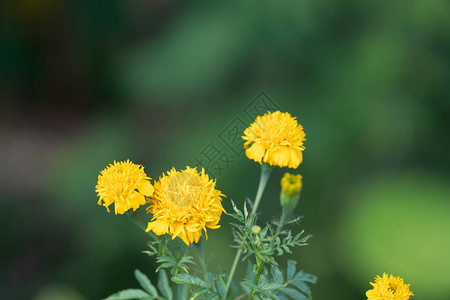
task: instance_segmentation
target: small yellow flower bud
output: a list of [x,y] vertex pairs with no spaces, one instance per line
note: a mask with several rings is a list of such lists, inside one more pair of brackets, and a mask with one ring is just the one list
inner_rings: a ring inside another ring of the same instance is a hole
[[252,227],[252,233],[256,235],[260,234],[261,230],[261,227],[257,225],[256,225]]
[[281,180],[281,189],[280,200],[282,208],[286,209],[291,211],[295,209],[300,198],[300,194],[302,186],[302,177],[300,174],[294,175],[286,172]]

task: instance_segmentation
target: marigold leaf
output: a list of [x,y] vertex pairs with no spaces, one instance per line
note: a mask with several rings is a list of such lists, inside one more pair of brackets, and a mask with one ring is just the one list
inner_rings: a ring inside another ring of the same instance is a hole
[[271,225],[266,225],[261,231],[260,235],[261,239],[265,239],[263,238],[265,237],[270,226]]
[[277,255],[279,256],[283,255],[283,250],[280,248],[275,249],[277,250]]
[[205,300],[216,300],[221,298],[216,294],[208,294],[205,296]]
[[160,270],[159,273],[158,287],[159,289],[163,295],[165,297],[170,300],[172,300],[173,297],[171,288],[170,288],[167,276],[165,271],[164,270]]
[[280,271],[278,267],[274,266],[272,266],[271,271],[271,273],[273,277],[275,282],[277,283],[281,283],[285,280],[283,280],[283,275],[281,271]]
[[300,290],[304,293],[310,296],[311,296],[311,291],[308,285],[304,282],[303,281],[294,279],[290,283],[294,285]]
[[208,289],[210,288],[208,284],[206,282],[199,278],[193,275],[185,274],[178,274],[172,278],[172,281],[176,283],[177,284],[184,284],[197,286]]
[[217,284],[218,290],[219,293],[222,298],[225,299],[226,293],[226,286],[224,281],[222,277],[219,277],[218,280]]
[[287,295],[295,299],[300,300],[308,300],[308,298],[304,295],[298,291],[294,289],[285,287],[287,288],[282,288],[281,291],[282,292]]
[[283,295],[280,293],[278,293],[277,296],[279,300],[288,300],[288,298],[287,298]]
[[208,274],[207,272],[207,276],[209,283],[210,287],[211,285],[212,290],[216,291],[215,285],[214,281],[213,274],[209,272]]
[[135,276],[138,281],[142,287],[146,291],[151,295],[154,296],[158,296],[158,293],[156,289],[151,283],[150,279],[143,273],[140,270],[136,269],[135,272]]
[[287,278],[288,280],[292,279],[295,274],[296,270],[296,264],[297,262],[293,260],[288,260],[287,265]]
[[147,297],[151,296],[144,291],[140,289],[126,289],[128,290],[123,290],[116,293],[106,298],[105,300],[121,300],[138,299],[142,299],[146,297]]
[[177,300],[188,300],[188,296],[189,290],[188,286],[184,284],[179,284],[177,288]]
[[294,279],[312,283],[314,284],[317,283],[317,277],[314,275],[307,273],[303,271],[301,271],[297,273]]

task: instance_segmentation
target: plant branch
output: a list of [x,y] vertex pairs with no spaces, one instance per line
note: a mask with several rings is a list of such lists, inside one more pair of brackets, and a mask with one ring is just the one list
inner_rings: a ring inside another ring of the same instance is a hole
[[[261,173],[258,188],[256,195],[254,204],[249,218],[248,226],[252,226],[253,221],[256,215],[256,212],[262,197],[264,190],[266,186],[271,173],[272,169],[269,165],[263,163],[261,166]],[[233,277],[238,263],[243,251],[242,249],[239,249],[236,254],[233,263],[226,285],[226,290],[225,294],[227,297],[231,282]]]

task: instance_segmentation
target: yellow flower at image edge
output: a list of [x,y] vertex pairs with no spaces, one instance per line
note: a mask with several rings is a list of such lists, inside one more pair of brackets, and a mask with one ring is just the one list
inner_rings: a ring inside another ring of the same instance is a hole
[[305,134],[302,126],[298,124],[297,120],[288,113],[277,112],[269,112],[262,116],[258,116],[255,121],[244,132],[243,140],[246,140],[244,147],[248,158],[260,163],[264,162],[272,166],[295,168],[299,166],[303,159],[302,152],[304,149],[303,143],[305,140]]
[[176,171],[174,168],[162,176],[155,184],[155,189],[148,212],[153,214],[152,220],[148,225],[146,231],[153,231],[156,235],[170,234],[172,238],[179,237],[188,245],[191,243],[197,243],[202,235],[204,229],[207,239],[206,228],[215,229],[220,227],[219,222],[222,212],[225,212],[222,206],[221,200],[222,193],[215,189],[215,181],[210,180],[203,168],[201,174],[194,168],[187,167],[184,171]]
[[384,272],[383,277],[377,276],[375,279],[375,283],[370,283],[373,287],[373,289],[367,291],[366,294],[368,300],[408,300],[413,294],[409,289],[410,284],[405,284],[402,278],[391,275],[389,276]]
[[123,214],[131,209],[136,210],[139,206],[147,203],[145,196],[152,196],[154,189],[150,182],[150,178],[145,174],[143,166],[134,164],[128,160],[125,162],[117,162],[115,161],[102,171],[98,178],[98,182],[95,188],[97,193],[100,198],[98,204],[106,207],[109,213],[110,210],[108,206],[114,203],[115,207],[115,214]]

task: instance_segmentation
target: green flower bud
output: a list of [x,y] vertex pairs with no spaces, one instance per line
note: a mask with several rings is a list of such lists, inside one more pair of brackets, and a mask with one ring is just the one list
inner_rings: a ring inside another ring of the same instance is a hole
[[260,234],[261,230],[261,227],[257,225],[253,226],[251,230],[252,230],[252,233],[256,235]]
[[300,198],[300,194],[302,186],[302,176],[298,174],[294,175],[286,172],[281,180],[281,189],[280,200],[282,208],[290,211],[294,210],[297,205]]

